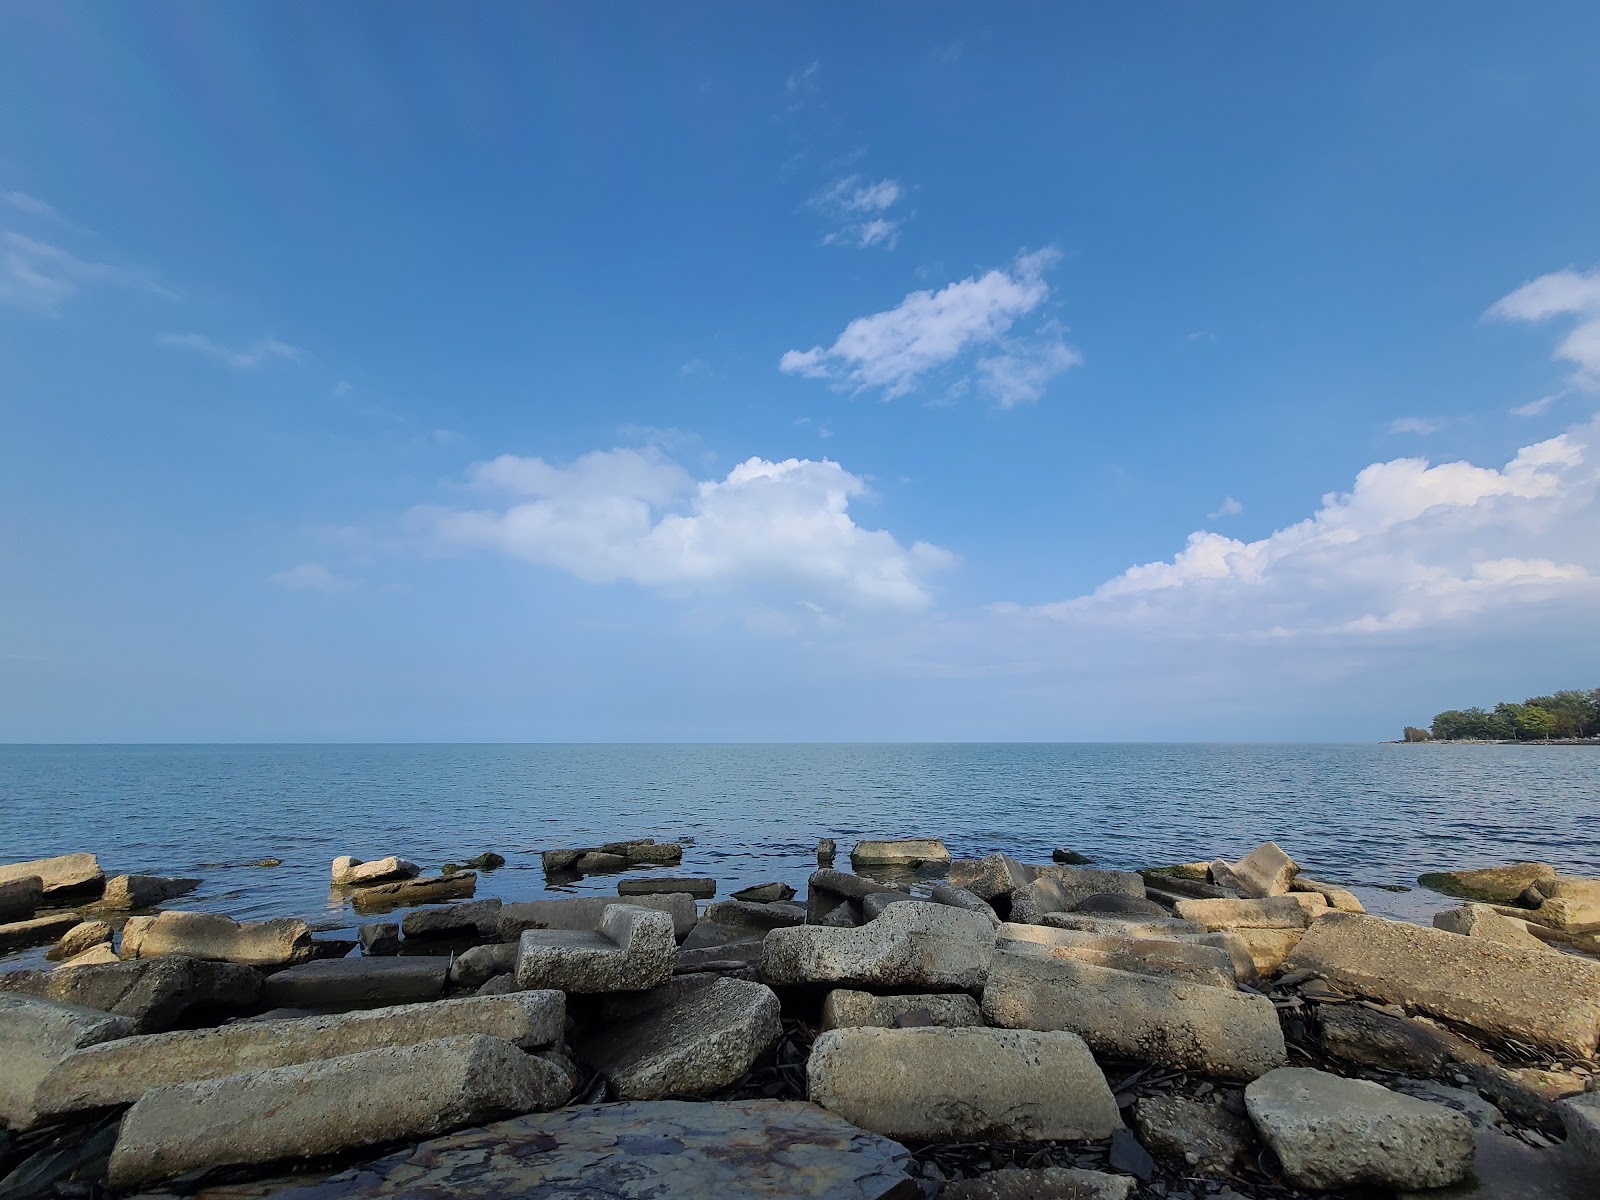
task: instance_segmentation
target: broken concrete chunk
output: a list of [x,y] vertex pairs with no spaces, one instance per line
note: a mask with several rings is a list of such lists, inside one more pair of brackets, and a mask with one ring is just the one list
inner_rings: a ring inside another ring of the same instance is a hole
[[1360,900],[1347,888],[1297,875],[1291,884],[1291,891],[1320,894],[1333,910],[1364,914],[1365,910]]
[[1231,866],[1232,874],[1243,896],[1247,898],[1263,898],[1287,894],[1300,867],[1274,842],[1268,841]]
[[1457,908],[1443,911],[1435,915],[1432,922],[1435,928],[1466,936],[1483,938],[1526,949],[1545,951],[1545,944],[1528,931],[1526,923],[1502,915],[1488,904],[1468,903]]
[[0,883],[0,923],[7,923],[31,919],[40,905],[43,897],[43,881],[37,876],[27,876]]
[[852,865],[858,868],[863,866],[894,865],[916,866],[924,863],[949,864],[953,859],[940,838],[924,839],[866,840],[858,842],[851,852]]
[[1019,923],[1041,923],[1046,914],[1071,911],[1083,900],[1095,895],[1118,894],[1142,898],[1146,895],[1143,880],[1137,873],[1064,866],[1043,866],[1036,868],[1037,879],[1012,891],[1010,920]]
[[133,1020],[100,1011],[31,996],[0,994],[0,1099],[0,1124],[20,1131],[29,1128],[41,1115],[36,1103],[41,1083],[62,1058],[78,1048],[128,1036],[136,1029]]
[[1223,948],[1203,944],[1164,939],[1134,939],[1028,925],[1004,924],[997,930],[1002,949],[1012,952],[1038,952],[1054,958],[1076,960],[1107,967],[1233,989],[1237,983],[1233,960]]
[[107,945],[113,941],[116,932],[108,922],[101,920],[82,921],[69,929],[46,955],[50,961],[69,960],[97,946]]
[[508,974],[515,970],[518,947],[516,943],[494,943],[473,947],[455,956],[449,969],[449,982],[460,987],[477,988],[495,976]]
[[786,883],[774,882],[743,888],[731,894],[733,899],[759,903],[793,900],[797,891]]
[[992,901],[999,897],[1007,897],[1017,888],[1032,882],[1034,878],[1033,870],[1001,853],[995,853],[981,859],[952,861],[945,880],[951,886],[963,888],[985,901]]
[[746,927],[764,932],[770,929],[804,924],[806,915],[804,907],[790,902],[759,903],[736,900],[724,900],[707,906],[702,919],[723,925]]
[[1323,1050],[1345,1062],[1374,1069],[1409,1073],[1436,1078],[1450,1062],[1493,1061],[1489,1056],[1457,1034],[1421,1019],[1389,1015],[1360,1004],[1318,1005],[1317,1018]]
[[410,956],[402,957],[368,957],[311,961],[274,973],[264,981],[263,1001],[273,1007],[316,1009],[348,1009],[437,999],[442,994],[450,960],[448,956]]
[[1069,1033],[975,1028],[927,1028],[906,1029],[854,1028],[832,1030],[817,1037],[806,1069],[811,1100],[874,1133],[922,1141],[971,1140],[1028,1141],[1104,1137],[1123,1125],[1108,1084],[1082,1039]]
[[1103,915],[1062,912],[1053,912],[1045,915],[1038,924],[1053,928],[1129,937],[1170,937],[1182,935],[1197,935],[1209,932],[1206,926],[1198,922],[1174,918],[1129,918]]
[[0,924],[0,953],[44,945],[58,940],[79,924],[81,919],[77,913],[66,912],[33,917],[23,920]]
[[421,874],[421,868],[416,864],[395,856],[390,856],[370,861],[365,861],[349,856],[339,856],[332,860],[331,876],[334,886],[364,887],[382,883],[409,880]]
[[762,979],[772,985],[830,984],[861,987],[909,987],[933,989],[976,990],[982,987],[993,955],[994,935],[991,924],[977,914],[931,903],[911,902],[893,905],[874,921],[857,929],[837,929],[815,926],[773,929],[763,943]]
[[124,959],[151,958],[170,955],[255,966],[279,966],[304,961],[313,955],[312,931],[304,921],[287,918],[242,924],[220,914],[169,910],[152,917],[132,917],[125,923],[120,953]]
[[859,1027],[899,1028],[911,1014],[922,1014],[918,1024],[951,1028],[983,1026],[984,1022],[980,1007],[973,997],[965,993],[880,996],[850,989],[836,989],[828,993],[822,1008],[821,1029],[825,1031],[836,1028]]
[[194,891],[202,881],[194,878],[175,878],[140,875],[119,875],[108,880],[99,905],[104,908],[122,910],[145,909]]
[[1497,867],[1425,873],[1417,878],[1420,885],[1440,893],[1463,899],[1488,903],[1513,904],[1526,889],[1541,880],[1554,878],[1558,873],[1549,863],[1519,862]]
[[96,891],[103,885],[104,875],[93,853],[76,853],[66,855],[11,864],[0,866],[0,885],[37,876],[44,896],[82,893],[87,894]]
[[387,956],[399,954],[400,946],[400,925],[394,922],[373,922],[360,925],[358,929],[358,940],[364,954],[370,956]]
[[518,985],[525,988],[550,987],[569,992],[589,993],[645,990],[659,986],[671,978],[676,947],[672,918],[662,911],[624,904],[612,904],[603,911],[596,932],[529,929],[521,935],[515,975]]
[[504,904],[499,913],[498,940],[515,941],[528,929],[571,930],[593,932],[598,929],[602,916],[608,908],[622,904],[665,912],[672,916],[675,938],[685,938],[696,925],[697,909],[693,898],[683,893],[662,894],[631,897],[627,899],[600,896],[537,900]]
[[406,939],[496,937],[502,900],[496,898],[420,908],[405,913],[401,922],[402,933]]
[[34,995],[131,1018],[137,1032],[159,1032],[202,1016],[214,1019],[253,1007],[262,993],[262,977],[257,970],[236,964],[170,957],[46,971],[22,971],[0,974],[0,990]]
[[1324,898],[1318,893],[1291,893],[1260,899],[1193,899],[1180,901],[1175,907],[1179,918],[1198,922],[1211,930],[1268,929],[1306,929],[1317,917],[1330,911]]
[[966,889],[942,881],[932,885],[931,897],[935,902],[977,913],[996,927],[1002,922],[990,904]]
[[350,892],[351,903],[357,912],[372,913],[388,912],[395,908],[470,897],[475,894],[477,879],[475,872],[461,872],[448,875],[402,879],[379,883],[361,885]]
[[1589,1092],[1560,1101],[1557,1107],[1569,1142],[1588,1162],[1592,1170],[1600,1177],[1600,1092]]
[[636,896],[660,894],[683,893],[697,899],[710,899],[716,894],[717,880],[709,878],[646,878],[642,879],[625,879],[618,882],[617,889],[619,896]]
[[1132,1121],[1142,1144],[1154,1154],[1166,1155],[1205,1169],[1228,1172],[1244,1159],[1256,1141],[1250,1122],[1215,1103],[1205,1103],[1174,1095],[1154,1095],[1140,1097],[1134,1105]]

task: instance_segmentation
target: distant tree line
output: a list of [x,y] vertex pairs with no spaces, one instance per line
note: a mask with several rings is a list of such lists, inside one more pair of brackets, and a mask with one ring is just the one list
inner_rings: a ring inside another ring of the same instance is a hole
[[1404,731],[1404,741],[1480,739],[1487,740],[1535,740],[1600,737],[1600,687],[1588,691],[1564,690],[1549,695],[1529,698],[1520,703],[1502,701],[1489,711],[1479,707],[1437,713],[1428,730],[1407,726]]

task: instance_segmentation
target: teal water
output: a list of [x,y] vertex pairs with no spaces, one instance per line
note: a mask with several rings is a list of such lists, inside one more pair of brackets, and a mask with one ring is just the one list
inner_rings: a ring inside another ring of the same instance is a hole
[[[328,885],[328,863],[336,854],[408,856],[428,869],[492,848],[508,857],[507,867],[481,877],[479,895],[518,899],[548,894],[537,851],[634,836],[693,841],[680,872],[715,876],[727,891],[776,878],[803,886],[819,836],[837,837],[843,851],[857,836],[941,835],[957,856],[1003,851],[1025,860],[1046,861],[1053,846],[1068,845],[1106,865],[1129,867],[1240,853],[1264,839],[1277,839],[1315,876],[1367,886],[1408,884],[1427,869],[1534,857],[1574,872],[1600,876],[1600,750],[1532,746],[1027,744],[919,745],[484,745],[0,746],[0,862],[91,849],[108,871],[201,876],[206,885],[182,903],[248,918],[295,914],[336,929],[357,921]],[[560,890],[614,892],[616,877],[595,876]],[[243,866],[265,857],[284,859],[277,869]]]

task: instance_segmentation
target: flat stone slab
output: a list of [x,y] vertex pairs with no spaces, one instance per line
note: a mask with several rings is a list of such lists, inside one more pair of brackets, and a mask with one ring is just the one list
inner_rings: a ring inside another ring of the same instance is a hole
[[0,924],[0,953],[48,944],[57,940],[81,922],[81,918],[75,911],[38,916],[18,921]]
[[625,879],[618,882],[617,891],[619,896],[637,896],[682,893],[697,899],[710,899],[716,894],[717,882],[714,878],[651,878]]
[[86,891],[103,884],[104,875],[93,853],[75,853],[66,855],[5,865],[0,865],[0,884],[31,877],[39,877],[44,895],[62,892]]
[[471,897],[475,894],[477,875],[472,872],[461,872],[451,875],[402,879],[354,888],[350,893],[351,902],[356,911],[363,913],[384,913],[396,908],[447,900]]
[[919,1200],[923,1191],[907,1174],[911,1156],[896,1142],[870,1134],[810,1103],[760,1100],[712,1103],[663,1101],[584,1106],[514,1119],[440,1138],[317,1184],[272,1192],[272,1200],[374,1200],[384,1197],[452,1196],[465,1200],[549,1200],[553,1197],[604,1197],[608,1200],[769,1200],[804,1196],[823,1200]]
[[40,1084],[62,1057],[79,1048],[128,1036],[135,1027],[129,1018],[113,1016],[100,1011],[29,996],[0,994],[0,1099],[0,1124],[16,1129],[28,1128],[39,1116],[36,1102]]
[[269,1006],[291,1008],[350,1008],[436,999],[442,994],[450,962],[449,956],[409,956],[401,957],[368,957],[313,961],[268,976],[262,988],[262,1001]]
[[695,926],[698,916],[694,898],[684,893],[675,892],[622,898],[599,896],[536,900],[503,904],[500,913],[497,934],[500,941],[516,941],[523,932],[532,929],[568,930],[594,932],[599,928],[605,909],[618,904],[627,904],[666,912],[672,916],[675,937],[682,941]]
[[824,1032],[835,1028],[864,1027],[894,1028],[912,1024],[952,1028],[981,1026],[985,1023],[977,1001],[966,993],[879,996],[865,992],[846,989],[836,989],[828,993],[822,1008],[821,1028]]
[[905,865],[912,866],[927,862],[949,864],[952,857],[940,838],[926,839],[866,840],[858,842],[851,852],[851,863],[857,867],[865,865]]
[[857,930],[809,926],[773,929],[763,942],[762,980],[775,985],[821,985],[911,987],[935,990],[975,990],[983,986],[994,951],[994,928],[979,915],[937,903],[908,902],[893,905],[875,920]]

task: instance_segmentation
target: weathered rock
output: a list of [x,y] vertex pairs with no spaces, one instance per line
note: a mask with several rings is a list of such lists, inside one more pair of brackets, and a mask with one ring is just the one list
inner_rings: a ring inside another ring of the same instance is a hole
[[894,904],[876,920],[856,930],[807,926],[772,930],[764,940],[761,978],[772,985],[831,984],[852,986],[971,990],[982,987],[993,955],[994,937],[992,926],[979,915],[932,903]]
[[401,922],[402,933],[407,939],[483,937],[488,938],[497,936],[498,922],[502,901],[496,898],[417,909],[405,913]]
[[1232,864],[1220,858],[1209,863],[1207,874],[1208,879],[1215,885],[1234,895],[1243,896],[1244,887],[1233,871]]
[[379,913],[391,911],[395,908],[470,897],[475,894],[477,878],[474,872],[461,872],[456,874],[427,877],[419,877],[372,884],[363,884],[350,892],[351,902],[356,911],[366,913]]
[[1205,934],[1209,932],[1206,926],[1198,922],[1174,918],[1129,918],[1105,915],[1054,912],[1046,914],[1038,924],[1053,928],[1130,937],[1168,937]]
[[36,877],[40,880],[42,894],[46,896],[59,896],[67,894],[87,894],[98,890],[103,885],[104,875],[93,853],[75,853],[66,855],[11,864],[0,866],[0,885],[14,881]]
[[1600,1179],[1600,1092],[1589,1092],[1559,1101],[1558,1110],[1569,1142],[1587,1161]]
[[1600,902],[1569,896],[1559,896],[1545,900],[1533,909],[1502,907],[1498,910],[1502,915],[1574,934],[1592,934],[1600,931]]
[[332,1015],[263,1022],[242,1022],[215,1028],[129,1037],[71,1052],[59,1060],[39,1087],[39,1112],[57,1114],[131,1103],[151,1088],[217,1078],[460,1035],[480,1034],[506,1040],[527,1050],[559,1041],[565,1017],[565,997],[555,991],[523,991],[500,997],[474,997]]
[[939,1191],[940,1200],[1131,1200],[1137,1181],[1128,1175],[1117,1175],[1081,1168],[1047,1167],[1043,1168],[1005,1168],[988,1172],[974,1179],[962,1179],[945,1184]]
[[115,930],[108,922],[101,920],[90,920],[77,923],[65,933],[51,950],[47,952],[46,958],[53,961],[71,959],[97,946],[106,945],[114,939]]
[[1237,983],[1233,961],[1225,950],[1211,945],[1164,939],[1136,939],[1011,923],[1001,925],[998,931],[1002,949],[1012,953],[1032,950],[1055,958],[1075,960],[1126,971],[1160,976],[1233,989]]
[[1281,972],[1288,958],[1296,948],[1303,935],[1304,930],[1294,929],[1239,928],[1227,932],[1239,940],[1249,954],[1255,972],[1262,977],[1270,977]]
[[717,880],[710,878],[647,878],[643,879],[626,879],[618,882],[617,889],[619,896],[635,896],[676,893],[683,893],[697,899],[709,899],[716,894]]
[[1171,915],[1168,909],[1156,902],[1145,897],[1116,893],[1099,893],[1080,900],[1071,911],[1095,915],[1125,916],[1143,918],[1165,919]]
[[[841,901],[818,919],[813,921],[808,918],[808,922],[824,927],[837,928],[854,928],[864,923],[864,910],[866,902],[862,901],[859,906],[863,911],[858,913],[856,902]],[[819,894],[813,893],[808,899],[808,910],[812,898]]]
[[360,1200],[419,1195],[502,1197],[506,1200],[590,1196],[618,1200],[768,1200],[802,1194],[829,1200],[915,1200],[922,1192],[906,1175],[911,1156],[897,1143],[867,1133],[811,1104],[767,1100],[715,1103],[667,1101],[606,1104],[514,1119],[432,1141],[308,1187],[276,1192],[272,1200],[320,1200],[328,1196]]
[[47,944],[57,940],[79,924],[82,918],[75,912],[62,912],[43,915],[0,925],[0,954]]
[[742,926],[761,931],[805,924],[805,907],[787,902],[758,903],[735,900],[725,900],[707,906],[702,919],[723,925]]
[[131,1018],[138,1033],[160,1032],[204,1015],[215,1019],[254,1007],[261,994],[261,973],[242,965],[173,957],[46,971],[23,971],[0,974],[0,989],[38,996]]
[[494,943],[487,945],[475,946],[455,956],[449,969],[449,979],[452,984],[461,987],[477,988],[493,977],[510,974],[515,969],[518,947],[517,943]]
[[1001,853],[995,853],[981,859],[952,861],[946,879],[947,884],[965,889],[986,901],[1008,896],[1017,888],[1032,882],[1035,874],[1032,870]]
[[131,1035],[135,1023],[128,1018],[32,996],[0,994],[0,1089],[0,1124],[19,1130],[29,1128],[41,1115],[37,1106],[39,1086],[62,1057],[79,1048]]
[[580,1050],[609,1080],[617,1096],[627,1101],[708,1096],[738,1079],[776,1042],[781,1033],[780,1006],[776,995],[763,984],[733,979],[715,979],[703,984],[665,989],[673,994],[658,1007],[648,1009],[629,1023],[612,1027],[584,1040]]
[[894,865],[916,866],[924,863],[949,864],[953,859],[940,838],[925,839],[873,840],[859,841],[851,852],[851,864],[858,869],[863,866]]
[[1204,1103],[1172,1094],[1139,1097],[1133,1108],[1132,1123],[1141,1141],[1154,1154],[1171,1156],[1189,1165],[1228,1173],[1248,1154],[1255,1141],[1253,1128],[1248,1121],[1216,1103]]
[[0,883],[0,923],[8,923],[32,918],[40,905],[43,895],[43,881],[37,876],[27,876]]
[[650,841],[640,844],[633,844],[627,848],[624,855],[630,865],[647,865],[670,866],[681,864],[683,855],[683,846],[673,843],[658,843]]
[[398,954],[400,949],[400,925],[395,922],[373,922],[362,924],[358,929],[358,940],[364,954],[370,956],[386,956]]
[[1462,1037],[1424,1020],[1385,1014],[1360,1004],[1320,1005],[1317,1014],[1321,1045],[1327,1053],[1348,1063],[1381,1070],[1437,1076],[1449,1062],[1485,1061],[1489,1057]]
[[176,878],[140,875],[121,875],[110,878],[106,883],[104,893],[99,903],[104,909],[131,910],[148,908],[194,891],[202,881],[194,878]]
[[1231,865],[1232,872],[1242,894],[1248,898],[1262,898],[1287,894],[1295,877],[1299,871],[1299,866],[1277,843],[1268,841]]
[[732,894],[732,899],[758,903],[765,903],[793,900],[797,891],[786,883],[773,882],[740,889]]
[[506,862],[505,856],[491,851],[482,853],[466,859],[458,865],[458,869],[471,870],[493,871],[504,866]]
[[1002,922],[990,904],[966,889],[942,881],[932,885],[931,898],[936,902],[980,914],[995,928]]
[[827,868],[820,868],[809,877],[808,886],[810,893],[825,892],[835,897],[860,901],[872,894],[882,892],[908,893],[908,889],[901,885],[884,883],[856,875]]
[[1333,913],[1313,923],[1285,965],[1315,971],[1337,987],[1390,1002],[1401,1003],[1496,1037],[1518,1039],[1588,1058],[1600,1039],[1600,964],[1568,955],[1534,951],[1369,916]]
[[1081,901],[1095,895],[1121,894],[1143,898],[1145,893],[1142,877],[1133,872],[1052,866],[1038,868],[1039,874],[1035,880],[1013,891],[1010,920],[1019,923],[1041,923],[1045,914],[1071,911]]
[[513,994],[519,990],[513,976],[508,974],[494,976],[476,989],[473,995],[481,997]]
[[1246,1087],[1246,1107],[1262,1137],[1277,1155],[1287,1178],[1300,1187],[1331,1189],[1367,1184],[1393,1188],[1446,1187],[1463,1179],[1471,1170],[1474,1147],[1472,1125],[1465,1116],[1441,1105],[1403,1096],[1368,1080],[1347,1079],[1310,1069],[1285,1067],[1259,1078]]
[[420,875],[422,869],[416,864],[395,856],[389,856],[377,860],[365,861],[349,856],[340,856],[332,860],[331,876],[334,886],[363,887],[384,883],[413,879]]
[[1065,847],[1058,847],[1052,850],[1052,860],[1057,863],[1065,865],[1082,866],[1092,865],[1094,860]]
[[1463,1063],[1452,1069],[1451,1076],[1461,1078],[1508,1116],[1527,1124],[1553,1126],[1559,1122],[1558,1102],[1570,1096],[1582,1093],[1588,1081],[1586,1077],[1563,1071],[1549,1071],[1536,1068],[1505,1068],[1494,1062]]
[[921,1013],[927,1017],[921,1024],[952,1028],[983,1026],[984,1022],[977,1000],[965,993],[880,996],[850,989],[836,989],[828,993],[822,1008],[821,1029],[825,1031],[836,1028],[861,1027],[899,1028],[908,1014]]
[[1297,875],[1291,883],[1291,890],[1297,892],[1315,893],[1322,896],[1330,908],[1339,911],[1358,913],[1364,913],[1365,909],[1360,900],[1347,888]]
[[1290,893],[1259,899],[1193,899],[1180,901],[1175,908],[1179,918],[1198,922],[1211,930],[1270,929],[1305,929],[1319,916],[1331,911],[1319,893]]
[[437,999],[442,994],[450,960],[448,956],[404,956],[323,960],[304,963],[273,974],[265,980],[261,997],[270,1006],[315,1009],[348,1009]]
[[1545,863],[1519,862],[1497,867],[1427,873],[1418,877],[1418,883],[1431,890],[1462,899],[1488,903],[1511,904],[1529,887],[1540,880],[1553,878],[1558,874],[1553,867]]
[[663,984],[671,977],[676,947],[671,916],[657,910],[616,903],[605,908],[596,931],[529,929],[521,935],[515,974],[518,985],[524,988],[552,987],[569,992],[587,993],[646,990]]
[[630,864],[629,858],[620,854],[614,854],[601,851],[589,851],[580,856],[573,868],[580,873],[598,873],[619,871],[627,868]]
[[1466,936],[1484,938],[1527,949],[1545,951],[1545,944],[1528,931],[1525,923],[1501,915],[1488,905],[1476,903],[1467,903],[1457,908],[1443,911],[1434,916],[1432,923],[1435,928]]
[[516,941],[524,931],[531,929],[571,930],[595,932],[606,909],[622,904],[665,912],[672,916],[675,938],[684,938],[696,927],[697,911],[693,898],[683,893],[631,897],[627,900],[601,896],[538,900],[502,905],[497,936],[502,941]]
[[984,1016],[993,1024],[1005,1027],[1070,1031],[1081,1035],[1097,1052],[1240,1079],[1252,1079],[1286,1063],[1286,1049],[1274,1006],[1265,996],[1053,958],[997,951],[982,1001]]
[[399,1139],[424,1137],[508,1113],[553,1108],[568,1099],[566,1078],[558,1068],[501,1039],[477,1035],[452,1037],[151,1090],[135,1103],[123,1120],[108,1175],[114,1188],[127,1188],[200,1168],[312,1156]]
[[169,910],[152,917],[131,917],[124,926],[120,953],[124,959],[149,958],[171,955],[256,966],[279,966],[306,960],[312,953],[312,931],[303,920],[285,918],[242,924],[220,914]]
[[58,971],[72,970],[85,966],[117,963],[121,961],[109,943],[98,943],[60,962],[53,970]]
[[909,1029],[840,1028],[819,1035],[806,1068],[811,1099],[864,1128],[889,1136],[929,1141],[990,1139],[1006,1141],[1106,1137],[1122,1123],[1105,1078],[1081,1038],[1071,1034],[980,1028],[922,1028]]
[[864,922],[874,920],[884,912],[890,904],[908,902],[928,902],[923,898],[891,892],[873,893],[860,903]]
[[836,857],[837,849],[835,840],[831,838],[819,838],[817,842],[816,853],[817,862],[819,866],[826,866],[832,863]]

